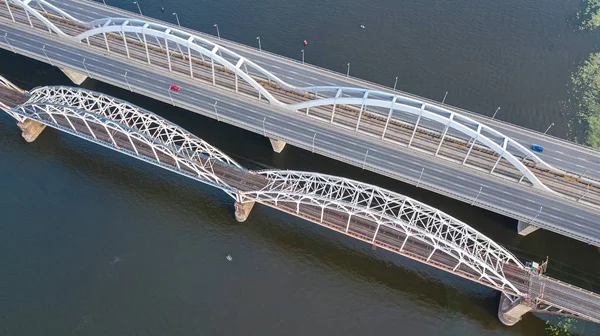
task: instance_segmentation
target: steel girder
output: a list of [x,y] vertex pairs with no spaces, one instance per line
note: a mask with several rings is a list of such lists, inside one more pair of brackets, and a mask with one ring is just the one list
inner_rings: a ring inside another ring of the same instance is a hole
[[180,127],[153,113],[130,103],[108,95],[84,89],[64,86],[47,86],[35,88],[30,92],[31,96],[27,103],[45,103],[57,105],[62,105],[97,114],[121,124],[140,133],[149,138],[162,143],[173,151],[190,159],[194,160],[204,156],[227,165],[233,166],[237,169],[246,170],[230,157],[213,146]]
[[[416,130],[419,119],[424,118],[442,124],[445,128],[442,140],[446,135],[447,128],[451,128],[473,139],[469,153],[477,141],[499,155],[492,172],[502,157],[505,159],[531,182],[533,187],[551,192],[520,159],[514,156],[509,149],[514,149],[523,155],[525,159],[533,160],[540,168],[558,172],[562,171],[549,165],[528,149],[496,130],[469,117],[458,114],[448,109],[407,96],[360,88],[322,86],[312,87],[297,87],[287,83],[262,67],[231,50],[200,36],[194,35],[183,30],[144,20],[121,18],[106,18],[89,22],[82,21],[74,17],[67,12],[43,0],[5,0],[20,6],[40,20],[60,36],[80,42],[96,35],[103,35],[105,39],[107,33],[126,34],[135,34],[141,43],[148,47],[146,35],[153,36],[162,49],[161,39],[167,48],[174,43],[181,52],[181,47],[187,48],[189,57],[192,49],[202,57],[206,56],[213,62],[219,63],[254,88],[272,104],[290,110],[296,110],[315,106],[334,105],[348,105],[361,106],[361,116],[364,107],[382,108],[389,109],[386,126],[393,117],[394,110],[420,116],[415,127]],[[276,98],[248,72],[241,69],[242,64],[245,68],[249,65],[258,75],[276,83],[285,89],[303,93],[337,93],[332,97],[319,98],[295,104],[282,103]],[[76,36],[67,35],[40,13],[38,9],[57,15],[78,25],[87,26],[89,30]],[[344,97],[344,93],[363,95],[360,97]],[[486,133],[500,139],[499,144]],[[30,7],[32,3],[37,4],[39,8]],[[144,36],[143,41],[138,35]]]
[[329,175],[308,172],[267,170],[256,172],[263,175],[269,180],[269,184],[259,191],[238,192],[243,202],[255,201],[272,203],[276,205],[280,202],[296,202],[298,210],[300,204],[314,205],[321,208],[321,222],[325,209],[335,210],[351,216],[367,219],[377,224],[376,236],[380,226],[396,230],[409,237],[420,241],[430,246],[436,251],[442,252],[458,260],[454,270],[461,265],[465,265],[479,274],[480,279],[484,278],[501,291],[507,286],[516,293],[521,293],[506,277],[503,271],[505,264],[511,263],[522,269],[524,267],[518,259],[504,248],[466,224],[432,207],[400,194],[379,187],[348,179]]
[[[13,90],[23,94],[26,92],[14,84],[4,77],[0,75],[0,85],[11,90]],[[19,121],[23,121],[24,119],[20,116],[19,115],[12,112],[12,108],[1,101],[0,102],[0,109],[4,110],[7,113],[11,116]]]
[[[198,147],[195,152],[190,152],[190,145],[177,146],[170,135],[163,132],[161,136],[151,137],[148,133],[131,127],[121,121],[126,120],[133,121],[143,129],[150,130],[154,129],[153,121],[136,116],[124,116],[122,112],[115,112],[111,114],[100,114],[73,107],[43,102],[22,103],[11,111],[23,118],[31,119],[70,134],[169,170],[223,190],[235,199],[235,190],[216,175],[213,167],[214,163],[224,164],[228,163],[202,153]],[[193,141],[184,140],[184,143],[192,143]],[[238,169],[243,169],[236,166],[229,165]],[[111,116],[117,118],[111,120]]]

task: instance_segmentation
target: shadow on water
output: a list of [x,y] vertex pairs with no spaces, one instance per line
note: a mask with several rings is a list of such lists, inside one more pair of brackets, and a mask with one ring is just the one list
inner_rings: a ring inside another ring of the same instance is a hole
[[[143,192],[147,205],[158,204],[177,212],[200,218],[215,212],[218,217],[229,217],[230,225],[236,225],[237,235],[256,238],[268,244],[268,249],[273,249],[273,253],[291,258],[299,254],[307,256],[311,262],[323,265],[351,275],[355,278],[391,289],[406,296],[410,300],[427,307],[459,314],[473,321],[478,321],[487,329],[493,330],[505,328],[496,318],[499,293],[495,291],[380,249],[373,251],[365,244],[267,207],[256,207],[246,223],[240,225],[234,220],[232,201],[217,189],[206,186],[112,151],[102,149],[95,145],[48,128],[35,143],[26,143],[21,139],[13,145],[39,160],[57,161],[89,179],[99,181],[109,189],[118,188],[135,192]],[[11,130],[11,118],[0,118],[0,134],[19,138],[19,131]],[[536,329],[541,328],[542,321],[536,318],[529,317],[524,321]],[[223,228],[221,221],[202,224]]]

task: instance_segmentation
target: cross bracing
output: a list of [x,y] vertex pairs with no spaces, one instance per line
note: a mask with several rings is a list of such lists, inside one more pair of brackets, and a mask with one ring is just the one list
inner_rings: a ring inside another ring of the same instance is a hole
[[[386,122],[381,137],[383,139],[390,124],[407,122],[399,119],[399,114],[408,114],[417,118],[414,127],[415,132],[419,127],[429,127],[426,120],[443,128],[439,133],[440,141],[435,153],[436,157],[442,145],[452,131],[467,144],[468,151],[461,164],[465,164],[473,148],[481,147],[494,153],[495,161],[490,171],[492,174],[502,159],[521,174],[520,180],[526,179],[536,188],[551,192],[539,179],[523,161],[531,160],[537,168],[557,172],[563,172],[548,164],[527,148],[493,128],[464,115],[459,114],[441,106],[436,106],[418,99],[400,94],[358,88],[330,86],[298,87],[288,83],[252,61],[225,47],[207,38],[193,34],[181,29],[138,18],[106,18],[89,22],[84,22],[44,0],[5,0],[19,6],[48,26],[49,30],[64,38],[87,44],[92,36],[99,36],[106,44],[106,49],[110,51],[107,35],[113,34],[119,35],[129,58],[128,40],[133,40],[144,47],[148,63],[152,63],[148,49],[159,47],[166,56],[169,70],[171,70],[171,55],[180,54],[183,59],[189,61],[189,76],[194,77],[192,58],[201,58],[203,62],[209,62],[212,70],[212,83],[215,84],[215,63],[219,64],[235,76],[235,90],[238,91],[238,78],[254,89],[271,104],[292,111],[296,111],[313,107],[323,107],[333,105],[331,120],[333,122],[336,107],[346,106],[359,111],[356,126],[358,131],[362,115],[368,111],[377,115]],[[274,83],[285,90],[310,96],[314,94],[313,98],[299,103],[288,103],[280,101],[262,82]],[[84,32],[74,35],[66,34],[50,20],[51,15],[86,28]],[[414,131],[408,146],[410,146],[414,136]]]
[[375,222],[377,226],[376,235],[380,226],[398,230],[411,239],[416,239],[433,247],[432,255],[436,251],[448,254],[457,260],[454,269],[462,265],[467,266],[501,290],[506,286],[519,293],[518,289],[507,279],[503,272],[505,264],[510,263],[520,268],[524,268],[519,260],[504,248],[466,224],[430,206],[400,194],[372,185],[344,178],[323,174],[309,172],[268,170],[256,172],[268,178],[268,184],[261,190],[241,192],[242,198],[246,201],[266,202],[277,205],[279,203],[295,203],[298,212],[301,204],[313,205],[321,208],[321,222],[326,209],[335,210],[348,215],[348,227],[352,217],[360,217]]

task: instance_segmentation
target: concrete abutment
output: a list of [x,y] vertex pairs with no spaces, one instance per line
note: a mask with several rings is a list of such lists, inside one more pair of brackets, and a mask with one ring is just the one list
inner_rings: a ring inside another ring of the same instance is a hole
[[88,77],[86,75],[76,71],[64,68],[60,68],[61,71],[70,79],[77,85],[79,85],[85,81]]
[[25,121],[17,123],[18,127],[22,130],[22,137],[28,142],[34,142],[44,129],[45,129],[46,125],[30,119],[26,119]]
[[508,326],[513,326],[522,319],[522,316],[530,311],[534,308],[534,305],[522,298],[518,298],[512,303],[505,294],[501,294],[498,312],[498,317],[500,321],[504,324]]
[[281,152],[284,148],[286,146],[286,142],[279,140],[270,138],[269,140],[270,140],[273,150],[277,153],[281,153]]
[[518,221],[518,223],[517,230],[519,235],[525,236],[539,229],[539,227],[537,226],[531,225],[530,222]]
[[248,217],[255,203],[254,201],[250,202],[242,203],[236,201],[235,204],[235,217],[238,222],[245,222]]

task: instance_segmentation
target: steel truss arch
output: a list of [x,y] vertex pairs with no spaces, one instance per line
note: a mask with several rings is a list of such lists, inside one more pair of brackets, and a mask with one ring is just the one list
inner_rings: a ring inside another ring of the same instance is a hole
[[456,259],[457,263],[455,269],[462,265],[467,266],[500,290],[507,286],[516,293],[521,293],[504,275],[504,265],[510,263],[519,268],[524,268],[521,262],[507,250],[466,224],[430,206],[400,194],[375,186],[349,179],[328,175],[308,172],[267,170],[255,172],[266,177],[270,182],[262,190],[239,193],[238,198],[245,202],[253,201],[274,203],[289,202],[321,207],[322,214],[326,208],[375,222],[377,226],[376,235],[380,226],[399,231],[408,237],[418,240],[430,246],[436,251],[440,251]]
[[[471,118],[457,113],[438,105],[434,105],[411,97],[380,91],[361,88],[323,86],[311,87],[297,87],[287,83],[274,74],[248,59],[231,50],[200,36],[194,35],[177,28],[138,19],[116,18],[107,18],[86,22],[76,19],[65,11],[43,0],[8,0],[33,14],[61,36],[80,42],[92,36],[110,33],[121,34],[124,38],[126,33],[153,36],[158,40],[168,41],[180,47],[187,48],[207,57],[213,62],[217,62],[241,78],[275,106],[294,111],[315,106],[334,105],[355,105],[385,108],[391,111],[387,117],[389,122],[394,110],[421,116],[444,126],[446,130],[450,128],[473,139],[473,145],[478,141],[497,154],[499,158],[494,166],[493,171],[501,158],[505,159],[537,188],[550,192],[554,192],[542,183],[532,171],[508,150],[509,146],[515,149],[527,159],[534,161],[536,166],[556,172],[564,173],[545,162],[531,151],[500,132]],[[241,69],[242,65],[249,66],[266,79],[273,81],[283,88],[295,92],[310,94],[314,92],[327,93],[335,93],[334,97],[319,98],[295,104],[282,103],[251,75]],[[28,5],[35,2],[44,11],[48,8],[61,17],[88,28],[88,30],[76,36],[68,36],[48,20],[35,8]],[[490,134],[501,139],[501,144],[497,143],[482,132]],[[361,97],[344,97],[344,93],[349,94],[361,94]],[[368,97],[386,97],[387,101]],[[437,112],[429,111],[427,107],[434,108]],[[143,43],[148,44],[144,37]]]
[[123,100],[108,95],[85,89],[65,86],[47,86],[33,89],[30,93],[31,96],[27,103],[40,103],[66,106],[100,115],[106,118],[117,122],[144,135],[149,139],[160,140],[165,146],[189,159],[194,160],[204,156],[214,160],[241,170],[246,170],[233,159],[213,146],[180,127],[153,113]]
[[[136,158],[218,188],[228,193],[231,197],[235,198],[235,190],[215,174],[213,166],[216,160],[204,154],[198,153],[190,153],[183,147],[179,150],[174,150],[172,144],[165,143],[159,138],[152,138],[141,132],[117,121],[100,114],[68,106],[41,102],[24,103],[14,108],[12,112],[24,118],[33,120],[59,130]],[[167,159],[174,164],[166,164]],[[121,143],[117,139],[123,140]]]

